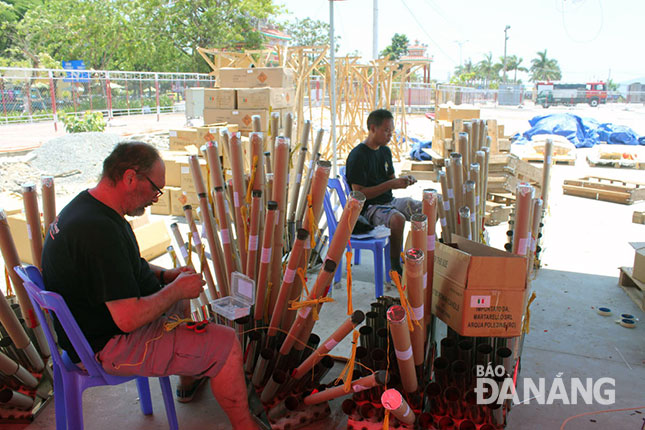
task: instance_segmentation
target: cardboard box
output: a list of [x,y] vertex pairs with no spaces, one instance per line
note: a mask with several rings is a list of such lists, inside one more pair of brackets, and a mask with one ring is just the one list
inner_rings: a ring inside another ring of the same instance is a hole
[[164,194],[159,197],[158,201],[151,206],[150,210],[152,214],[163,215],[170,215],[170,198],[169,193],[166,186],[164,189]]
[[221,68],[219,72],[220,78],[220,88],[248,88],[269,87],[292,88],[295,86],[295,74],[292,69],[277,67],[267,67],[261,68]]
[[22,263],[31,264],[31,265],[35,264],[31,252],[31,246],[27,231],[27,224],[25,214],[21,212],[17,212],[7,216],[7,219],[11,234],[17,250],[19,258]]
[[641,282],[645,282],[645,242],[631,242],[630,244],[635,250],[635,256],[632,276],[636,279]]
[[193,128],[188,128],[186,129],[181,129],[169,130],[169,146],[171,151],[181,151],[185,146],[190,145],[195,145],[198,143],[198,139],[197,130]]
[[9,192],[0,194],[0,209],[4,210],[6,216],[18,213],[24,210],[24,206],[22,196],[18,194],[14,193],[7,193]]
[[235,89],[211,88],[204,89],[204,108],[229,109],[237,109],[237,92]]
[[151,260],[159,256],[164,254],[171,243],[170,237],[164,220],[159,220],[139,227],[133,231],[139,246],[141,257],[147,260]]
[[292,107],[295,102],[295,90],[288,88],[254,88],[250,89],[239,89],[237,92],[237,108],[242,109],[276,109]]
[[171,186],[180,187],[180,168],[179,163],[182,161],[187,161],[186,154],[184,151],[161,151],[161,156],[165,166],[165,187]]
[[432,312],[462,336],[483,336],[510,337],[520,335],[525,305],[527,263],[525,257],[518,256],[454,235],[455,243],[450,245],[437,242],[435,252],[432,300]]
[[461,119],[465,120],[474,119],[480,119],[480,109],[473,106],[463,105],[454,106],[452,105],[439,105],[436,110],[435,115],[435,120],[439,120],[452,121],[456,119]]
[[252,131],[252,115],[259,115],[260,117],[262,131],[266,132],[268,130],[269,116],[269,111],[266,109],[241,109],[235,110],[213,109],[204,109],[204,123],[224,122],[238,125],[239,131]]
[[173,187],[170,193],[169,200],[170,198],[170,214],[176,216],[185,216],[183,208],[187,203],[193,206],[193,214],[195,219],[199,219],[198,213],[196,209],[199,208],[199,198],[195,192],[186,192],[179,188],[175,188]]
[[133,217],[126,215],[125,218],[128,222],[133,230],[142,226],[150,223],[150,210],[148,209],[147,208],[143,215],[135,217]]
[[[196,189],[194,183],[192,174],[189,162],[187,160],[179,162],[180,172],[180,186],[183,191],[189,192],[196,193]],[[203,180],[206,187],[206,182],[208,173],[206,160],[202,159],[198,159]]]

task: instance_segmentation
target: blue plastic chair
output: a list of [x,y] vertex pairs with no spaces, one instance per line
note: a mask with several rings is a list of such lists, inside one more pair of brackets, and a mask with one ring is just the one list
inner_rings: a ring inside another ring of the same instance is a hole
[[[385,238],[372,238],[360,239],[352,236],[350,240],[351,244],[351,248],[355,250],[355,265],[360,263],[359,257],[360,250],[369,250],[373,252],[374,260],[375,294],[376,298],[383,296],[384,278],[384,270],[387,283],[391,280],[389,275],[390,267],[390,262],[389,258],[390,246],[389,237]],[[331,201],[330,190],[335,191],[343,208],[346,203],[346,198],[345,191],[342,186],[339,179],[332,179],[328,180],[328,190],[326,191],[323,204],[326,217],[330,241],[336,230],[338,222]],[[340,282],[342,274],[342,262],[336,271],[334,281],[336,283]]]
[[[64,300],[59,294],[45,290],[41,272],[34,266],[16,266],[14,269],[22,279],[44,333],[53,357],[56,430],[83,430],[82,392],[89,387],[108,385],[116,385],[136,379],[141,410],[145,416],[153,413],[148,377],[124,377],[107,374],[95,359],[95,355]],[[73,363],[66,352],[60,353],[41,307],[55,313],[85,368],[85,371]],[[171,430],[179,429],[169,377],[160,377],[159,379],[164,400],[168,422]]]

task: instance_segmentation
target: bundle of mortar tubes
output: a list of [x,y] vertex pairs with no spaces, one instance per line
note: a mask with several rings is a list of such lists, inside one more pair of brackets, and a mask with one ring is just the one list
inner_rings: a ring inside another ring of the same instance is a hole
[[[423,191],[423,211],[412,218],[411,248],[406,250],[403,282],[392,272],[399,294],[397,298],[385,297],[374,303],[367,315],[360,311],[351,312],[328,339],[322,341],[313,331],[322,305],[331,300],[327,295],[365,198],[359,191],[351,193],[318,274],[311,288],[307,289],[306,276],[311,254],[323,241],[318,227],[331,164],[319,159],[318,152],[324,131],[319,130],[305,170],[310,123],[306,121],[296,151],[291,146],[292,117],[288,115],[284,135],[266,138],[258,130],[250,134],[250,176],[244,173],[244,153],[240,136],[223,130],[202,148],[208,161],[210,190],[208,194],[195,156],[191,158],[191,169],[200,200],[202,227],[210,249],[210,258],[200,258],[203,267],[213,263],[216,278],[207,282],[211,299],[230,295],[230,284],[233,272],[241,272],[256,282],[255,303],[249,316],[235,321],[245,353],[244,367],[274,428],[299,428],[330,415],[329,400],[352,395],[342,405],[348,416],[348,428],[454,428],[485,428],[503,425],[499,412],[469,408],[472,365],[476,363],[476,346],[489,344],[491,361],[500,356],[505,367],[517,362],[520,340],[459,338],[463,350],[472,344],[469,360],[437,354],[435,318],[431,314],[433,267],[437,220],[441,226],[441,242],[450,243],[452,234],[459,234],[476,241],[483,241],[483,221],[487,176],[488,146],[478,147],[473,156],[479,161],[465,170],[459,153],[453,153],[438,177],[443,193],[430,189]],[[324,387],[321,382],[335,363],[329,352],[353,330],[353,349],[341,378]],[[230,157],[232,181],[225,182],[219,159],[219,146],[225,146]],[[460,149],[470,151],[467,136],[460,136]],[[271,130],[277,130],[277,117],[272,115]],[[364,320],[368,321],[359,331],[355,330]],[[194,240],[198,240],[191,223]]]
[[[50,369],[45,364],[51,354],[44,334],[22,281],[13,268],[20,265],[20,260],[4,208],[0,208],[0,247],[5,267],[5,279],[8,295],[13,290],[18,303],[10,303],[11,297],[6,297],[0,290],[0,387],[0,406],[10,409],[29,410],[34,407],[36,396],[46,399],[50,395],[45,385],[39,385],[41,380],[45,375],[51,382],[52,378]],[[31,255],[35,266],[40,270],[44,234],[54,220],[56,212],[54,182],[54,177],[43,175],[41,191],[43,200],[43,220],[40,215],[36,185],[32,183],[22,184],[22,192],[26,225],[30,244]]]

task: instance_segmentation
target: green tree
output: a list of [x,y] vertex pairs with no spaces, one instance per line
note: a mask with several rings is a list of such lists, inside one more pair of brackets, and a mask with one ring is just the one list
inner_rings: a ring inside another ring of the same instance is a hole
[[387,56],[390,60],[395,61],[400,59],[400,58],[408,53],[408,49],[409,41],[406,35],[402,34],[395,33],[391,40],[391,44],[382,51],[380,55],[383,57]]
[[[330,45],[329,31],[330,27],[328,23],[320,20],[314,20],[310,18],[300,19],[295,18],[296,20],[285,24],[284,27],[285,31],[292,37],[291,43],[290,44],[294,46],[309,46]],[[335,50],[338,52],[340,36],[335,36]]]
[[529,70],[531,74],[530,77],[530,81],[534,82],[543,81],[560,80],[562,76],[560,68],[557,60],[548,58],[547,55],[547,50],[537,52],[537,57],[531,60],[531,65]]
[[488,86],[490,82],[494,81],[499,79],[499,71],[493,62],[492,55],[491,51],[483,57],[485,58],[479,62],[476,67],[477,76],[483,81],[484,85]]
[[517,71],[524,72],[528,72],[528,69],[522,66],[523,58],[518,58],[515,54],[507,57],[506,61],[507,65],[507,71],[513,71],[514,73],[513,82],[517,83]]

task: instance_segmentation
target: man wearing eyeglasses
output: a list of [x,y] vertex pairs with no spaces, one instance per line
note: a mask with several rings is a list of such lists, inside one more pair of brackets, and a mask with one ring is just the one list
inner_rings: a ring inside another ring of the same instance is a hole
[[[198,297],[205,283],[201,275],[185,267],[167,270],[150,264],[141,257],[135,236],[124,215],[139,216],[162,195],[165,182],[165,167],[155,147],[139,142],[119,143],[104,162],[100,181],[95,187],[80,193],[62,210],[50,229],[45,241],[42,261],[44,282],[47,289],[62,295],[104,369],[110,374],[149,376],[180,375],[180,388],[196,387],[197,381],[210,379],[211,390],[233,425],[233,429],[261,429],[249,412],[242,366],[242,352],[234,330],[210,322],[203,333],[198,333],[182,324],[169,331],[165,330],[164,323],[174,316],[184,318],[189,299]],[[55,321],[60,345],[76,363],[80,361],[61,326]]]

